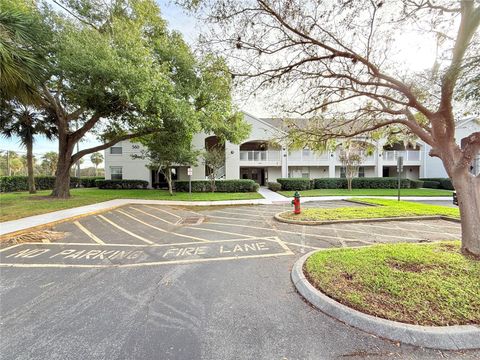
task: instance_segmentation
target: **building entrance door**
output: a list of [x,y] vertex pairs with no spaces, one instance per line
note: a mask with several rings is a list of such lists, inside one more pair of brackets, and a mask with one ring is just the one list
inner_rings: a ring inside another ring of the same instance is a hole
[[253,180],[259,184],[260,185],[265,185],[265,169],[263,168],[241,168],[240,174],[242,179],[249,179]]

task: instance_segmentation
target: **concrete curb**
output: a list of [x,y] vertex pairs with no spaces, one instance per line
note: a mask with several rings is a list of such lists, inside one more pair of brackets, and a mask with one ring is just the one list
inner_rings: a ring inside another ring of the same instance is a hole
[[360,223],[369,222],[378,222],[401,221],[430,220],[446,220],[454,222],[460,222],[460,219],[453,218],[439,215],[427,216],[420,216],[400,217],[378,218],[357,219],[335,220],[299,220],[287,219],[280,216],[280,215],[288,212],[289,211],[285,211],[274,214],[274,219],[280,222],[292,224],[313,226],[317,225],[340,224]]
[[455,350],[480,349],[480,327],[473,325],[448,326],[442,327],[412,325],[388,320],[365,314],[356,310],[350,308],[336,301],[325,295],[311,285],[304,275],[303,268],[305,261],[314,253],[319,250],[315,250],[301,257],[294,265],[291,274],[291,279],[298,292],[309,302],[321,311],[351,326],[371,334],[387,339],[417,346],[445,350]]

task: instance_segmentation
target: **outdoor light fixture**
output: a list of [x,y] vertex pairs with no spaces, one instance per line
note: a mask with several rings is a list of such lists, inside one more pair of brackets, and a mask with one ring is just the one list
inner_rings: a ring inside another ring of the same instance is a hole
[[234,150],[231,150],[231,154],[234,154]]

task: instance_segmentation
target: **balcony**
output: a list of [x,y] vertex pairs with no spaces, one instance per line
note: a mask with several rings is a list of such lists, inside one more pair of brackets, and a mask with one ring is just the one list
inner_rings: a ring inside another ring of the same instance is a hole
[[289,152],[288,159],[288,166],[303,166],[328,165],[329,160],[328,153],[322,153],[314,152],[306,149],[302,150]]
[[415,150],[392,150],[388,151],[383,151],[383,164],[389,164],[396,165],[398,157],[403,157],[404,164],[420,164],[421,160],[421,151]]
[[[377,153],[376,150],[373,154],[369,155],[368,155],[364,153],[363,156],[362,162],[358,165],[363,166],[372,166],[376,165],[376,159]],[[337,166],[341,166],[342,164],[341,160],[340,159],[340,151],[337,151],[335,154],[335,162]]]
[[274,150],[240,150],[240,166],[281,166],[281,155],[280,151]]

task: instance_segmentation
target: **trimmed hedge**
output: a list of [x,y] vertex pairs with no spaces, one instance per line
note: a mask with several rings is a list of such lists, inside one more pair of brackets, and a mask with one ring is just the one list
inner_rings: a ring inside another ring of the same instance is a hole
[[[379,189],[398,188],[398,178],[390,178],[370,177],[368,178],[356,178],[352,179],[352,188],[365,189]],[[314,180],[314,189],[340,189],[347,188],[347,180],[344,178],[318,178]],[[408,179],[401,179],[401,188],[410,188],[411,181]]]
[[414,180],[410,179],[410,188],[423,188],[424,186],[424,181],[420,180]]
[[424,188],[440,189],[441,187],[441,185],[439,181],[435,181],[422,179],[421,181],[425,182],[424,183]]
[[278,178],[277,181],[281,186],[281,189],[286,191],[293,190],[308,190],[312,188],[312,182],[310,179],[306,178]]
[[142,180],[128,180],[125,179],[121,180],[96,180],[95,183],[98,188],[103,189],[144,189],[148,187],[148,181]]
[[[259,186],[255,181],[247,179],[240,179],[238,180],[218,180],[215,182],[216,192],[255,192],[258,190]],[[208,180],[193,180],[191,182],[192,192],[211,192],[211,182]],[[174,182],[176,192],[189,192],[189,181],[178,180]]]
[[276,182],[269,182],[267,183],[268,189],[269,189],[275,192],[277,192],[281,190],[282,188],[281,184]]
[[[28,176],[4,176],[0,178],[0,192],[28,191]],[[70,188],[85,187],[95,187],[95,181],[98,179],[103,179],[103,177],[87,177],[83,178],[71,177],[70,180]],[[55,180],[55,176],[35,176],[35,186],[37,190],[49,190],[53,189]]]
[[80,187],[89,188],[96,187],[96,181],[99,180],[104,180],[104,177],[81,177],[80,179],[79,177]]
[[437,185],[434,183],[438,183],[438,187],[435,188],[439,188],[447,190],[454,190],[454,188],[450,178],[422,178],[419,180],[423,180],[426,183],[424,187],[431,187]]

